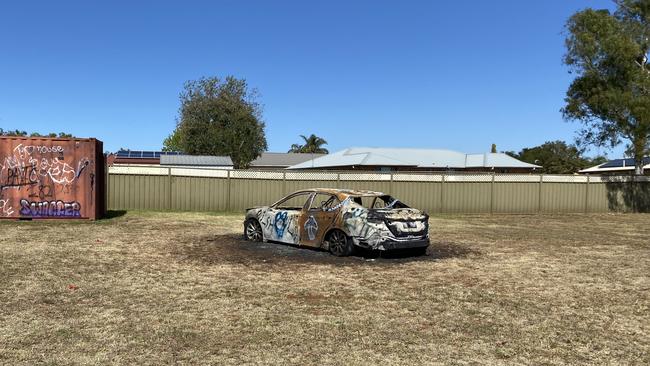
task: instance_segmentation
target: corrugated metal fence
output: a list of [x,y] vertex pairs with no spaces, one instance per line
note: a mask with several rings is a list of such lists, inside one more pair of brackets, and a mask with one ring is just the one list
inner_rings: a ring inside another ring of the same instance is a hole
[[622,212],[639,211],[646,212],[650,210],[650,177],[612,176],[523,175],[509,174],[457,174],[322,172],[263,171],[114,166],[109,169],[108,188],[108,207],[112,210],[170,210],[193,211],[241,211],[248,207],[271,204],[287,194],[300,189],[319,187],[361,189],[387,192],[414,207],[418,207],[430,213],[539,213]]

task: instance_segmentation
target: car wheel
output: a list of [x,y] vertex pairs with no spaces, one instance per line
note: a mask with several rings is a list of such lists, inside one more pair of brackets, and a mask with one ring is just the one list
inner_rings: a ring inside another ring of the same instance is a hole
[[244,227],[244,235],[245,239],[250,241],[259,242],[263,241],[263,235],[261,226],[257,220],[253,219],[248,219]]
[[352,242],[343,231],[339,230],[333,230],[328,236],[329,251],[332,254],[339,257],[351,255],[354,251],[354,247]]

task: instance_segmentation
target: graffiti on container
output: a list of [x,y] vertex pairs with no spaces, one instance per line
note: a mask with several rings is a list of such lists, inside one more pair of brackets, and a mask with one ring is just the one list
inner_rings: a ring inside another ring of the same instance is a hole
[[30,193],[28,197],[30,198],[34,198],[36,197],[42,200],[49,197],[53,197],[52,191],[52,186],[48,185],[44,185],[42,184],[37,186],[33,185],[30,189]]
[[47,201],[33,201],[31,202],[23,198],[20,202],[21,207],[20,212],[20,216],[39,217],[80,217],[80,205],[77,201],[67,202],[59,200]]
[[35,151],[41,154],[48,153],[61,153],[65,152],[63,146],[49,146],[31,145],[27,145],[29,146],[24,146],[24,150],[28,150],[30,154],[34,152]]
[[14,212],[13,208],[10,204],[10,200],[8,199],[0,199],[0,217],[6,217],[11,216]]
[[12,187],[20,187],[33,185],[38,183],[35,165],[30,166],[10,167],[5,168],[4,166],[2,170],[6,172],[6,176],[3,180],[1,184],[1,189]]
[[[20,144],[14,148],[12,155],[6,157],[1,161],[0,180],[0,191],[9,188],[20,188],[26,186],[51,183],[62,186],[61,191],[70,191],[67,187],[77,180],[92,162],[87,158],[83,158],[74,166],[63,161],[64,148],[60,146],[27,146]],[[59,154],[59,156],[52,156],[53,152]],[[42,154],[50,154],[46,157]]]

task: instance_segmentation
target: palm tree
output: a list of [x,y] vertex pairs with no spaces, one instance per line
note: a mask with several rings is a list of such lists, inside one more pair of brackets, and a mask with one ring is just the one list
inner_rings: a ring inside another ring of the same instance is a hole
[[326,145],[327,141],[322,138],[315,135],[316,134],[312,134],[308,137],[301,135],[300,136],[304,141],[304,145],[296,144],[292,144],[289,153],[312,153],[327,154],[329,153],[328,149],[322,147],[322,145]]

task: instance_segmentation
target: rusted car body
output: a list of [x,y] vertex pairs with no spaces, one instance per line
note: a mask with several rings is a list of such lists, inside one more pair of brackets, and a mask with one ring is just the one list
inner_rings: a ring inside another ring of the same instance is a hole
[[309,189],[292,193],[270,206],[252,208],[247,210],[244,225],[244,235],[247,240],[256,241],[273,241],[304,246],[323,248],[338,256],[350,255],[358,247],[383,251],[396,249],[415,248],[423,252],[429,246],[428,221],[428,214],[412,208],[392,197],[380,192],[336,189]]
[[1,136],[0,141],[0,219],[99,219],[105,211],[105,168],[102,142],[95,139],[30,137],[11,137]]

